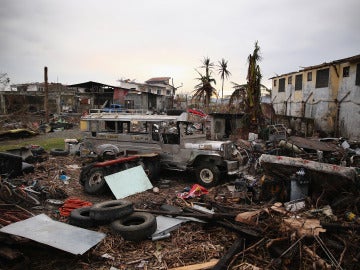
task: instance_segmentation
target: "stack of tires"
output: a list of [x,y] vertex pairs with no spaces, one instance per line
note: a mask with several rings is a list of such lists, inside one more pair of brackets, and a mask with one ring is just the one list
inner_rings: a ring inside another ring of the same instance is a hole
[[135,212],[134,210],[133,203],[126,200],[119,199],[121,200],[114,200],[97,203],[90,207],[83,207],[72,210],[69,219],[69,224],[84,228],[96,227],[94,226],[109,224],[114,232],[120,234],[125,240],[132,241],[140,241],[148,239],[157,229],[157,225],[155,216],[149,213],[143,212]]

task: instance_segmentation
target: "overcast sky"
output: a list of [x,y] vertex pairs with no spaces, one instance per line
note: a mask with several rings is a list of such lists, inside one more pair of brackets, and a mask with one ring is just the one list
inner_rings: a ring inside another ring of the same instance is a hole
[[[298,70],[301,67],[314,65],[360,54],[360,0],[303,0],[299,1],[285,0],[110,0],[30,0],[0,0],[0,73],[8,73],[11,83],[44,82],[44,67],[47,66],[49,81],[70,84],[83,82],[91,80],[112,85],[119,85],[118,79],[134,79],[138,82],[143,82],[152,77],[173,77],[175,86],[183,85],[178,91],[184,93],[193,91],[198,76],[195,69],[200,67],[204,57],[209,57],[215,64],[223,58],[228,61],[228,67],[232,75],[226,85],[227,94],[232,92],[230,82],[245,83],[248,63],[247,58],[254,48],[255,40],[259,43],[262,59],[260,66],[263,76],[263,84],[271,87],[270,77]],[[216,71],[213,75],[217,81],[216,88],[221,89],[221,81]]]

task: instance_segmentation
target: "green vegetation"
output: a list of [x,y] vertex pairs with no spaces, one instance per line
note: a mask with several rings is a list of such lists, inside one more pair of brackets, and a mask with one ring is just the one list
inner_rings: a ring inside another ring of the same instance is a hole
[[24,139],[8,140],[5,145],[4,143],[0,145],[0,151],[5,151],[11,149],[17,149],[22,147],[26,147],[32,145],[38,145],[42,147],[47,151],[49,151],[53,148],[60,149],[64,149],[65,143],[63,138],[37,138],[35,137],[33,138]]
[[194,100],[198,102],[199,102],[204,99],[204,103],[205,107],[209,107],[210,101],[211,96],[216,95],[217,97],[217,92],[215,88],[211,85],[216,83],[215,79],[212,76],[212,71],[214,67],[214,65],[207,56],[203,61],[203,65],[204,66],[200,67],[205,69],[205,75],[201,74],[200,72],[196,70],[200,77],[196,79],[200,81],[200,83],[199,84],[195,86],[194,95]]

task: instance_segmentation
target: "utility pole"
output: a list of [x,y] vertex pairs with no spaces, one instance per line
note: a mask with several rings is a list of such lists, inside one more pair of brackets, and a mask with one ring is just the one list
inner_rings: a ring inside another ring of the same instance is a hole
[[49,114],[48,97],[48,71],[46,66],[44,69],[44,74],[45,90],[44,106],[45,114],[45,119],[46,123],[49,123]]

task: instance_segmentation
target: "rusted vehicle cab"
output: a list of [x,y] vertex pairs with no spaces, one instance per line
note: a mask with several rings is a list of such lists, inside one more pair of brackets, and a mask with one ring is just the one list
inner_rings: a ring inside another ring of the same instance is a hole
[[126,156],[133,155],[156,154],[158,158],[152,158],[153,166],[159,166],[164,169],[185,171],[190,170],[195,172],[199,183],[204,186],[208,187],[216,185],[224,175],[236,175],[240,170],[242,158],[240,153],[233,142],[229,141],[214,141],[206,140],[205,126],[201,123],[193,123],[188,121],[187,113],[173,116],[167,115],[151,115],[122,113],[92,113],[81,118],[80,127],[84,134],[84,140],[83,144],[84,148],[99,155],[111,154],[117,156],[121,155]]

